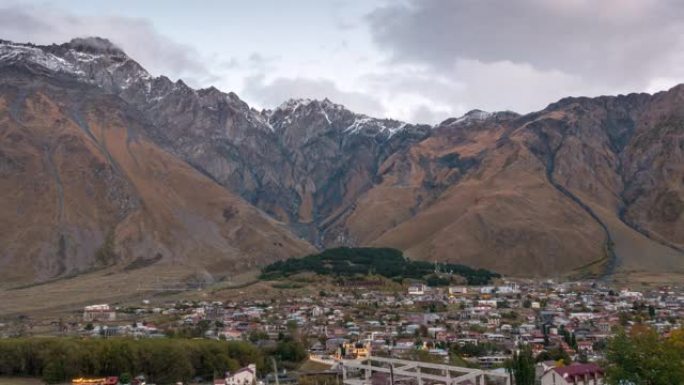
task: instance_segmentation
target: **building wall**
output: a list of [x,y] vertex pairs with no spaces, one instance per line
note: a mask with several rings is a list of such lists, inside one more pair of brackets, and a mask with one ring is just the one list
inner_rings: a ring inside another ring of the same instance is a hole
[[604,382],[602,378],[595,379],[589,378],[586,382],[579,379],[576,383],[567,381],[560,375],[553,370],[551,370],[542,377],[541,381],[541,385],[596,385],[604,385]]

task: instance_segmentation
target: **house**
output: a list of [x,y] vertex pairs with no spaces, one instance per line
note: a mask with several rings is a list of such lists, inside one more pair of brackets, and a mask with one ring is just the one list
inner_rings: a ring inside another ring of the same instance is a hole
[[213,385],[251,385],[256,384],[256,364],[251,364],[246,367],[242,368],[231,374],[232,373],[227,372],[223,380],[215,380]]
[[577,364],[561,367],[555,367],[545,373],[544,374],[541,379],[541,385],[604,385],[604,372],[598,365],[591,363],[588,364]]
[[83,314],[83,321],[87,322],[96,321],[114,321],[116,318],[116,311],[107,304],[101,304],[97,305],[85,306]]
[[239,340],[243,337],[242,336],[243,333],[239,331],[229,327],[226,327],[219,331],[218,335],[219,337],[223,337],[227,340]]
[[593,353],[593,343],[590,341],[578,341],[577,344],[577,350],[579,351],[583,351],[587,353]]
[[[487,369],[489,368],[493,368],[494,366],[503,365],[504,363],[508,358],[507,356],[502,356],[498,355],[500,356],[487,356],[477,357],[477,361],[480,366]],[[541,385],[545,385],[547,384],[543,384]]]
[[467,287],[463,286],[451,286],[450,288],[449,286],[448,292],[450,296],[464,295],[467,294]]
[[552,360],[547,360],[549,361],[543,361],[536,364],[535,369],[535,375],[536,383],[539,383],[544,374],[556,367],[558,364],[557,362]]
[[495,292],[496,288],[493,286],[484,286],[479,289],[480,294],[492,294]]
[[354,342],[356,343],[346,343],[339,348],[335,358],[341,359],[347,357],[353,359],[364,359],[369,357],[371,353],[371,343]]
[[424,295],[428,290],[427,286],[423,284],[413,284],[409,286],[408,290],[408,294],[411,295]]
[[330,353],[330,352],[334,352],[339,348],[348,342],[348,340],[344,338],[331,338],[327,340],[326,339],[325,347],[326,351]]
[[508,284],[500,286],[497,287],[496,292],[500,294],[515,294],[520,293],[520,289],[517,283],[508,283]]

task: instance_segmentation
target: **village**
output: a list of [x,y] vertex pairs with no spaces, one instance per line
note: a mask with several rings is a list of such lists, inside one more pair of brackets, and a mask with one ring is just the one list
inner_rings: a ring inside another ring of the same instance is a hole
[[[384,289],[371,280],[357,282],[353,288],[341,285],[335,290],[319,290],[318,295],[263,299],[243,299],[235,301],[210,301],[182,300],[170,302],[143,301],[136,305],[123,306],[102,304],[86,306],[76,322],[51,322],[59,335],[92,338],[132,337],[141,339],[179,336],[227,341],[247,341],[261,348],[273,347],[285,337],[296,335],[305,350],[290,360],[310,363],[299,366],[259,368],[247,367],[218,380],[217,384],[240,385],[249,383],[280,384],[306,383],[305,377],[333,375],[341,378],[343,363],[360,363],[372,357],[425,362],[432,364],[484,370],[488,373],[506,375],[505,363],[523,346],[531,349],[536,362],[536,382],[543,385],[569,383],[602,384],[606,342],[615,332],[638,323],[648,325],[665,337],[680,328],[684,313],[684,293],[680,287],[655,287],[639,290],[611,287],[599,281],[556,282],[552,281],[508,280],[485,286],[466,286],[430,287],[422,283],[409,284],[401,291]],[[389,378],[379,371],[365,379],[374,385],[390,384]],[[0,335],[11,338],[18,331],[9,324],[1,324]],[[412,383],[430,383],[429,379],[414,379]],[[313,370],[300,369],[308,364]]]

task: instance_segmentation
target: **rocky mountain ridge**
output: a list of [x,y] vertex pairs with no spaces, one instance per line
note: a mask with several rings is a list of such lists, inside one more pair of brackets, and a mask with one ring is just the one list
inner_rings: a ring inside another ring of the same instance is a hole
[[[255,111],[233,93],[224,93],[214,88],[194,90],[181,81],[173,82],[163,76],[155,78],[121,51],[102,39],[81,39],[57,46],[37,47],[3,43],[0,52],[18,50],[21,54],[0,53],[0,62],[21,64],[60,75],[68,74],[83,82],[96,85],[138,107],[153,126],[148,133],[156,142],[278,219],[291,223],[301,230],[300,234],[316,242],[318,230],[310,224],[323,220],[332,213],[350,204],[360,189],[366,188],[383,157],[402,143],[422,138],[429,133],[430,127],[411,125],[396,121],[377,119],[354,113],[331,101],[289,100],[272,111]],[[339,176],[342,180],[330,180],[328,176]],[[346,189],[350,190],[342,197],[339,192]],[[105,51],[97,51],[102,46],[108,47]]]
[[[681,86],[656,95],[636,94],[614,97],[563,99],[538,112],[525,115],[508,112],[490,113],[474,110],[431,127],[360,115],[328,100],[291,99],[273,110],[256,111],[234,94],[211,88],[196,90],[162,76],[153,77],[125,53],[104,39],[88,38],[60,45],[36,46],[0,41],[0,73],[4,73],[6,124],[22,123],[27,101],[45,94],[66,113],[59,116],[77,127],[87,127],[93,108],[124,116],[137,129],[127,129],[125,144],[143,140],[180,165],[184,164],[228,193],[237,195],[318,248],[342,245],[396,246],[415,258],[465,263],[517,275],[583,274],[622,271],[684,271],[683,127],[684,105]],[[124,209],[114,222],[147,205],[145,199],[131,191]],[[91,129],[81,128],[112,166],[117,156],[107,155],[107,143]],[[0,169],[13,176],[17,161],[6,148]],[[83,101],[79,94],[97,94],[107,108]],[[114,249],[126,255],[122,239],[115,237]],[[61,251],[60,241],[49,241],[45,247]],[[233,210],[225,207],[221,215],[233,218]],[[41,135],[52,135],[54,128],[43,127]],[[102,246],[106,230],[93,242]],[[60,174],[48,164],[44,173]],[[310,248],[302,243],[287,252]],[[107,188],[121,192],[134,187]],[[63,201],[69,194],[56,191]],[[97,246],[78,253],[93,253]],[[110,174],[121,175],[113,165]],[[164,208],[173,212],[171,200]],[[123,187],[130,177],[121,177]]]

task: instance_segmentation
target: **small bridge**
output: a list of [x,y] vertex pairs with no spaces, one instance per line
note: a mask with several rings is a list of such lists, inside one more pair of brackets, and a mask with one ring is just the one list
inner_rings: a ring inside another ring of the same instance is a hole
[[341,367],[344,385],[511,385],[511,380],[509,374],[498,371],[483,370],[447,365],[372,356],[368,358],[357,360],[343,360],[338,363]]

